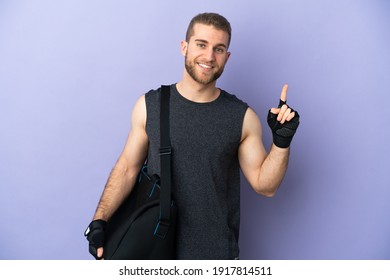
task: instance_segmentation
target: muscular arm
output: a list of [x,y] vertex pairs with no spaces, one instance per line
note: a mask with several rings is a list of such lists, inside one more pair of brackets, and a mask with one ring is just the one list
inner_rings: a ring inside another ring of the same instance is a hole
[[255,112],[250,108],[247,109],[244,120],[242,141],[239,148],[239,160],[241,169],[244,175],[252,187],[256,192],[265,196],[270,197],[274,195],[283,179],[287,168],[289,156],[289,148],[279,148],[273,144],[268,154],[265,149],[262,142],[262,129],[260,121]]
[[107,221],[109,220],[112,215],[131,191],[133,187],[139,171],[147,156],[148,144],[148,140],[145,127],[146,125],[146,112],[145,97],[141,96],[137,101],[133,110],[131,123],[132,125],[126,144],[122,152],[109,177],[97,207],[93,220],[101,219]]
[[273,196],[276,192],[283,179],[288,166],[289,154],[289,146],[292,139],[299,124],[299,114],[293,110],[286,104],[288,85],[286,84],[283,88],[281,93],[279,107],[270,109],[268,119],[268,123],[273,133],[273,145],[267,155],[262,142],[262,130],[260,121],[255,112],[250,107],[247,111],[244,118],[241,143],[239,149],[239,160],[241,169],[250,184],[257,193],[267,196]]

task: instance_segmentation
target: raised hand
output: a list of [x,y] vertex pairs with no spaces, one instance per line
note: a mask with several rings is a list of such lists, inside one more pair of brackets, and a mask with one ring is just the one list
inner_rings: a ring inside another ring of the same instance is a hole
[[279,106],[276,108],[271,108],[268,114],[267,121],[272,131],[273,135],[273,143],[277,146],[281,148],[285,148],[289,147],[293,137],[300,123],[299,118],[300,117],[297,111],[294,110],[287,105],[287,96],[288,86],[286,83],[283,87],[280,97]]

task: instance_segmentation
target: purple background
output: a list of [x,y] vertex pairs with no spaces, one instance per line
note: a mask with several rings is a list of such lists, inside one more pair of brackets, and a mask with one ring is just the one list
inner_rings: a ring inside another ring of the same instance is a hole
[[39,1],[0,1],[0,259],[91,259],[83,233],[92,216],[109,173],[122,149],[130,127],[130,113],[136,99],[142,94],[160,85],[177,82],[182,75],[184,61],[179,47],[189,21],[197,13],[207,11],[219,12],[229,19],[233,28],[230,60],[218,85],[248,102],[258,112],[263,124],[264,140],[267,150],[271,143],[270,132],[265,120],[268,108],[276,106],[283,83],[289,83],[288,102],[301,113],[301,125],[293,142],[289,169],[277,195],[271,199],[256,195],[243,178],[242,195],[241,259],[390,259],[390,163],[389,142],[390,14],[390,1],[321,0],[217,1],[115,1],[43,0]]

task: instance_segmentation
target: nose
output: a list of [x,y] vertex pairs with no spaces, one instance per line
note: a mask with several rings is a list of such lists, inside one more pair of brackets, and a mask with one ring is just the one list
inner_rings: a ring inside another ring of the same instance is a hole
[[211,48],[207,48],[205,55],[206,59],[209,61],[214,61],[215,59],[215,55],[214,48],[210,47]]

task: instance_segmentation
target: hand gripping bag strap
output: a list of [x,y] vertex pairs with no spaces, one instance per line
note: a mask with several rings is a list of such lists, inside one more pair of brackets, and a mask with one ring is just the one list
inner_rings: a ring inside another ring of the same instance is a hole
[[161,187],[160,194],[160,218],[155,230],[155,235],[161,238],[165,238],[171,223],[171,154],[172,152],[170,140],[169,117],[170,86],[162,85],[161,90],[160,113],[160,166],[161,170],[160,187]]

